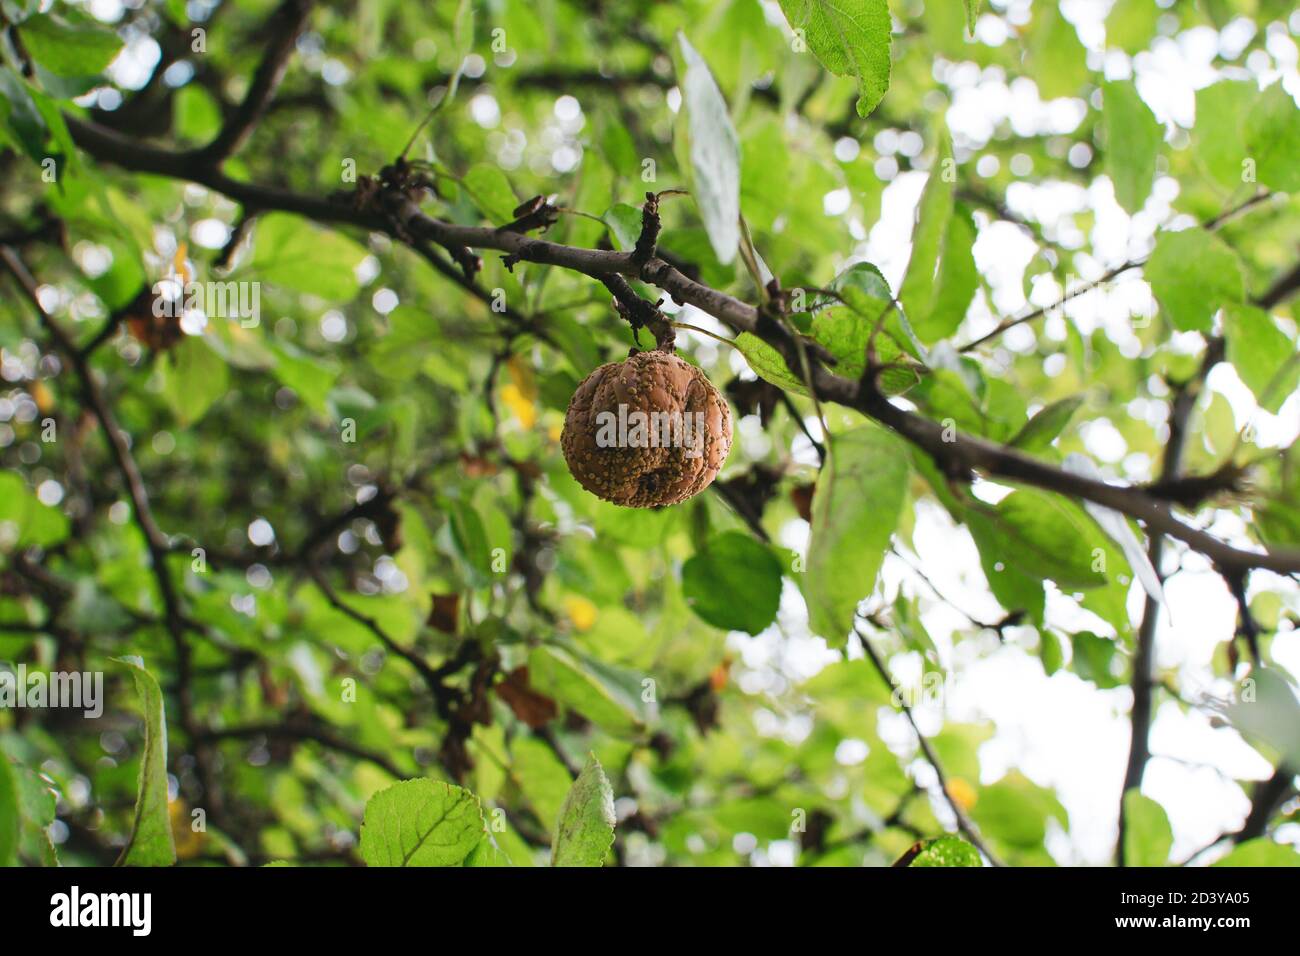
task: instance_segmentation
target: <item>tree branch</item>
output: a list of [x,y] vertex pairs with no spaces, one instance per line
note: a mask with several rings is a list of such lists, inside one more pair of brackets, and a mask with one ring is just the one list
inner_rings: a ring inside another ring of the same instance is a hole
[[[973,823],[950,792],[944,771],[930,742],[921,732],[910,707],[905,701],[900,700],[901,707],[916,736],[923,754],[934,770],[940,789],[956,820],[959,831],[996,867],[1004,866],[984,843]],[[864,652],[886,684],[893,687],[891,676],[867,636],[855,625],[854,632]]]
[[434,668],[416,651],[406,648],[390,636],[374,619],[345,603],[317,568],[310,566],[308,573],[330,606],[370,631],[387,650],[408,663],[419,675],[432,695],[440,713],[445,713],[449,709],[451,693],[443,681],[444,675]]
[[[1131,680],[1133,697],[1129,751],[1119,807],[1116,858],[1119,866],[1126,866],[1125,840],[1127,825],[1124,797],[1131,789],[1140,789],[1146,766],[1150,758],[1149,732],[1153,705],[1153,669],[1155,637],[1161,605],[1147,593],[1137,636]],[[1171,407],[1168,438],[1165,446],[1159,480],[1167,483],[1178,479],[1186,443],[1188,422],[1206,376],[1219,359],[1221,350],[1207,349],[1201,365],[1192,379],[1178,386]],[[1162,565],[1166,540],[1162,533],[1150,535],[1148,543],[1148,558],[1156,574],[1163,582]]]
[[1232,836],[1233,843],[1238,843],[1264,836],[1270,819],[1275,811],[1289,795],[1295,791],[1295,770],[1284,764],[1279,764],[1274,773],[1269,779],[1256,784],[1253,794],[1251,808],[1241,829]]
[[258,66],[244,100],[227,120],[216,137],[195,154],[200,162],[215,166],[239,151],[257,126],[285,74],[298,37],[304,28],[312,6],[312,0],[284,0],[264,28],[271,36],[262,60]]
[[1291,270],[1277,279],[1272,286],[1256,299],[1256,304],[1265,309],[1273,309],[1300,290],[1300,263],[1297,263]]
[[[1061,308],[1071,300],[1094,290],[1128,271],[1144,266],[1149,257],[1143,256],[1131,259],[1106,271],[1097,279],[1069,290],[1051,305],[1036,308],[1020,316],[1005,319],[990,331],[959,347],[958,352],[968,352],[1014,328],[1033,321],[1050,312]],[[1243,213],[1273,197],[1272,193],[1266,191],[1257,193],[1237,205],[1202,223],[1200,227],[1213,232]],[[1294,280],[1300,284],[1300,265]],[[1266,305],[1261,298],[1258,304],[1268,309],[1273,303]]]
[[[199,728],[193,711],[192,688],[192,653],[185,634],[189,625],[182,608],[180,598],[166,565],[171,543],[168,536],[162,532],[153,515],[145,483],[132,453],[130,440],[117,421],[84,354],[78,350],[72,340],[41,304],[36,281],[16,253],[8,246],[0,246],[0,260],[14,277],[59,351],[72,368],[79,382],[84,399],[103,431],[111,455],[131,499],[133,517],[144,538],[150,558],[151,572],[157,584],[164,609],[164,623],[172,642],[177,661],[177,695],[181,727],[193,741]],[[215,779],[205,755],[201,751],[198,756],[205,789],[213,803],[220,803],[215,789]]]
[[261,737],[298,741],[310,741],[329,749],[370,763],[382,769],[398,780],[406,779],[409,775],[383,754],[369,749],[332,733],[326,728],[295,721],[281,724],[270,723],[224,728],[205,729],[199,732],[198,738],[206,743],[224,740],[254,740]]
[[[638,278],[669,293],[679,303],[694,305],[738,332],[751,332],[778,349],[792,368],[800,367],[796,345],[787,328],[746,303],[685,276],[659,255],[640,265],[631,253],[573,247],[492,227],[456,225],[427,216],[409,196],[392,196],[385,210],[240,182],[180,154],[139,143],[70,116],[67,125],[78,143],[95,157],[128,169],[190,180],[262,209],[294,212],[324,223],[347,224],[381,232],[408,243],[411,236],[443,246],[494,249],[509,254],[513,259],[571,269],[601,281],[610,274]],[[948,441],[940,424],[893,404],[873,387],[833,374],[816,362],[810,368],[817,397],[862,411],[924,450],[952,477],[968,478],[973,471],[1094,502],[1144,522],[1149,533],[1162,532],[1187,543],[1226,570],[1261,567],[1283,574],[1300,573],[1300,551],[1282,548],[1257,552],[1238,549],[1177,519],[1167,505],[1134,486],[1114,485],[1074,474],[1015,450],[974,436],[957,435]]]

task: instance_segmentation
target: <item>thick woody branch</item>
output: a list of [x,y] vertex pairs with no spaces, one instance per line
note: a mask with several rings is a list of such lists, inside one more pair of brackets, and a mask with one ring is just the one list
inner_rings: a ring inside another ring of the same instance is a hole
[[[695,306],[738,332],[750,332],[779,349],[793,368],[799,367],[795,344],[784,326],[746,303],[684,275],[660,255],[638,264],[631,253],[574,247],[487,226],[463,226],[429,217],[412,199],[401,197],[384,214],[349,203],[249,184],[193,162],[187,155],[141,144],[71,116],[68,126],[79,145],[97,158],[131,170],[187,179],[264,210],[292,211],[324,223],[344,224],[381,232],[407,242],[403,236],[427,240],[447,248],[460,247],[498,250],[517,260],[571,269],[603,282],[611,274],[640,279],[669,293],[676,302]],[[1289,549],[1250,551],[1239,549],[1178,519],[1168,505],[1137,487],[1111,484],[1074,474],[1005,446],[970,435],[945,436],[942,425],[896,405],[873,388],[836,375],[815,361],[810,372],[818,398],[859,409],[929,453],[947,474],[966,479],[976,472],[1094,502],[1143,522],[1149,534],[1164,533],[1207,555],[1222,570],[1262,568],[1285,574],[1300,573],[1300,551]]]

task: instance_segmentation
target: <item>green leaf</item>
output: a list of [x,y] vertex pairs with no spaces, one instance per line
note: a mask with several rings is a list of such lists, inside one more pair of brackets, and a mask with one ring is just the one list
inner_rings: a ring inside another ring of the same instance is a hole
[[41,502],[27,487],[21,475],[13,471],[0,472],[0,549],[23,548],[34,545],[47,547],[65,539],[70,532],[70,522],[62,512]]
[[1107,16],[1105,23],[1107,48],[1118,48],[1129,54],[1134,55],[1148,48],[1155,35],[1157,24],[1161,11],[1158,5],[1148,0],[1117,0]]
[[606,211],[602,219],[607,225],[610,235],[619,251],[630,251],[635,247],[640,235],[642,223],[642,211],[626,203],[617,203]]
[[[870,274],[879,275],[874,266],[860,262],[835,280],[833,288],[849,305],[820,306],[807,320],[806,335],[824,347],[835,360],[835,371],[844,377],[858,378],[866,367],[867,349],[873,330],[880,324],[880,332],[875,338],[876,359],[883,364],[906,361],[906,353],[917,356],[921,349],[901,312],[891,305],[892,298],[882,277],[868,287]],[[743,332],[732,341],[759,377],[790,392],[806,396],[808,392],[801,376],[789,369],[779,352],[752,333]],[[902,363],[881,373],[880,385],[885,394],[898,394],[914,386],[923,370],[922,366],[900,367]]]
[[8,867],[17,864],[20,830],[19,795],[16,771],[5,754],[0,750],[0,867]]
[[30,159],[39,164],[46,157],[47,125],[35,101],[36,90],[19,77],[17,73],[7,67],[0,67],[0,93],[4,94],[0,101],[0,115],[4,116],[9,139],[16,145],[20,146]]
[[978,285],[972,250],[975,233],[969,211],[954,204],[956,178],[949,138],[944,134],[917,211],[917,224],[913,232],[911,256],[899,293],[906,314],[920,342],[930,343],[949,336],[960,324]]
[[720,263],[730,264],[735,256],[739,241],[740,152],[738,139],[725,101],[706,63],[682,33],[677,36],[685,68],[681,80],[683,107],[686,113],[693,187],[692,192],[713,249]]
[[[403,303],[388,314],[388,330],[370,351],[371,365],[383,376],[398,381],[408,381],[417,374],[428,356],[433,353],[437,364],[464,375],[463,363],[446,360],[453,344],[443,339],[436,316],[426,310]],[[468,384],[463,378],[455,381],[463,390]]]
[[285,213],[271,213],[259,219],[256,229],[254,251],[248,270],[264,281],[296,291],[310,293],[327,301],[342,302],[352,299],[360,288],[355,271],[368,253],[364,247],[339,233],[319,228],[298,216]]
[[589,754],[586,765],[570,789],[560,813],[552,848],[552,867],[601,867],[613,843],[616,821],[612,787],[595,755]]
[[465,859],[462,865],[466,867],[478,868],[493,867],[508,867],[512,865],[510,859],[494,842],[490,834],[486,834]]
[[532,850],[517,833],[509,829],[496,832],[488,831],[484,838],[465,860],[464,867],[530,867],[534,865]]
[[962,839],[951,835],[925,841],[923,850],[907,865],[912,868],[925,867],[983,867],[983,862],[977,849]]
[[635,731],[645,725],[635,688],[626,676],[585,656],[556,645],[535,648],[529,656],[529,681],[533,689],[568,706],[610,733],[623,734]]
[[1254,161],[1257,181],[1276,190],[1291,192],[1300,191],[1300,162],[1296,161],[1300,153],[1300,110],[1290,94],[1279,80],[1261,94],[1246,117],[1244,127],[1246,156]]
[[197,83],[190,83],[176,92],[173,103],[174,127],[179,137],[190,142],[207,143],[220,131],[222,119],[221,107],[212,93]]
[[1071,636],[1071,641],[1073,650],[1072,669],[1078,676],[1097,685],[1100,689],[1109,689],[1120,686],[1124,680],[1114,666],[1118,647],[1115,641],[1101,636],[1089,631],[1080,631]]
[[1012,492],[987,514],[1006,536],[1006,553],[998,555],[999,559],[1018,566],[1025,574],[1052,579],[1064,590],[1105,586],[1108,579],[1102,571],[1094,569],[1097,548],[1106,551],[1100,531],[1078,506],[1056,495],[1034,489],[1024,488]]
[[1050,790],[1038,786],[1014,770],[998,782],[980,789],[977,801],[969,813],[985,835],[993,837],[1018,850],[1029,851],[1041,848],[1046,835],[1046,821],[1053,817],[1064,826],[1068,819],[1064,809]]
[[138,657],[112,658],[129,669],[139,698],[145,726],[145,734],[138,781],[138,788],[131,835],[115,864],[121,866],[169,866],[175,863],[176,855],[168,808],[167,755],[167,731],[162,694],[156,679],[144,669],[143,663]]
[[887,0],[780,0],[780,5],[792,30],[801,31],[808,47],[825,69],[838,76],[851,76],[857,79],[859,95],[856,106],[858,116],[866,117],[875,109],[889,87],[891,66],[891,19]]
[[945,228],[938,272],[935,280],[929,312],[918,316],[912,325],[921,341],[932,342],[951,335],[961,323],[979,285],[979,279],[973,255],[973,247],[976,236],[975,226],[969,209],[963,205],[957,204]]
[[1064,659],[1062,639],[1053,631],[1046,629],[1040,629],[1040,640],[1039,655],[1045,674],[1049,677],[1057,672],[1063,665]]
[[975,30],[981,3],[981,0],[964,0],[968,33],[973,37]]
[[456,54],[454,74],[448,96],[454,94],[467,56],[472,52],[476,30],[476,13],[472,0],[459,0],[453,20],[452,35],[452,46]]
[[519,736],[510,745],[511,764],[510,773],[516,779],[526,801],[548,833],[553,833],[572,784],[570,773],[545,743],[533,736]]
[[1255,529],[1261,540],[1272,545],[1300,545],[1300,443],[1295,443],[1258,468],[1260,484],[1259,499],[1253,508]]
[[[75,167],[77,151],[67,127],[60,104],[44,91],[29,87],[32,102],[49,134],[49,149],[55,159],[58,175],[61,179],[68,169]],[[64,189],[61,183],[60,192]]]
[[1284,672],[1277,667],[1259,666],[1245,683],[1238,698],[1219,708],[1230,724],[1248,740],[1262,742],[1277,753],[1281,761],[1291,766],[1300,766],[1300,701],[1297,689]]
[[468,581],[474,587],[483,586],[491,580],[490,555],[490,546],[481,517],[471,505],[460,501],[450,502],[449,511],[452,538],[465,570]]
[[62,76],[82,76],[99,73],[111,63],[123,45],[122,40],[112,31],[93,25],[71,25],[52,15],[38,14],[25,20],[21,28],[21,37],[33,59],[50,72]]
[[808,390],[801,380],[791,371],[778,351],[754,334],[747,332],[743,332],[732,340],[736,348],[744,356],[750,367],[758,376],[772,384],[796,394],[807,396]]
[[990,517],[972,508],[964,516],[966,524],[979,551],[981,566],[991,591],[1001,605],[1009,612],[1021,611],[1035,621],[1042,623],[1045,607],[1045,594],[1041,576],[1024,571],[1018,564],[1007,561],[1006,556],[1014,549],[1013,538]]
[[474,203],[483,214],[496,225],[506,225],[514,220],[513,210],[519,205],[518,200],[504,172],[496,165],[481,163],[472,167],[462,178],[462,184],[469,193]]
[[328,410],[328,396],[338,376],[338,367],[333,363],[322,360],[303,351],[287,340],[278,340],[271,343],[270,347],[276,358],[275,375],[284,385],[293,390],[304,403],[315,412],[324,415]]
[[189,426],[200,420],[213,403],[225,395],[229,386],[229,370],[226,363],[202,336],[185,336],[160,363],[163,387],[163,394],[181,426]]
[[1200,227],[1181,231],[1161,233],[1145,268],[1145,275],[1159,304],[1172,325],[1182,331],[1210,332],[1214,313],[1221,307],[1244,299],[1244,282],[1240,260],[1234,251],[1215,235]]
[[460,787],[426,778],[399,782],[373,795],[366,804],[360,836],[360,853],[368,866],[403,867],[459,866],[484,838],[485,826],[479,800],[470,792]]
[[57,852],[47,829],[56,819],[56,797],[44,779],[30,769],[14,763],[11,768],[17,786],[20,823],[19,852],[24,863],[35,863],[45,866],[59,866]]
[[1172,829],[1163,807],[1155,801],[1143,795],[1136,789],[1130,789],[1124,795],[1125,825],[1124,841],[1125,865],[1133,867],[1158,867],[1166,865],[1173,840]]
[[1196,161],[1220,186],[1229,191],[1239,189],[1244,181],[1246,153],[1245,148],[1245,121],[1259,95],[1254,81],[1223,80],[1197,91],[1195,95],[1195,124],[1190,135]]
[[1260,837],[1240,843],[1230,852],[1211,865],[1218,867],[1300,867],[1300,855],[1294,847],[1277,843],[1265,837]]
[[1063,17],[1058,4],[1048,2],[1034,5],[1034,17],[1026,46],[1029,72],[1036,84],[1042,99],[1047,100],[1080,95],[1081,89],[1089,74],[1086,62],[1086,52],[1073,25]]
[[[1135,533],[1128,517],[1120,512],[1102,506],[1090,501],[1083,501],[1083,508],[1107,537],[1120,548],[1124,559],[1150,597],[1162,606],[1165,601],[1162,583],[1158,574],[1152,565],[1146,548]],[[1105,476],[1090,458],[1082,453],[1072,452],[1066,456],[1062,464],[1065,470],[1096,481],[1105,481]],[[1124,596],[1119,596],[1120,614],[1127,620],[1127,613],[1123,610]],[[1116,568],[1111,582],[1117,582],[1121,572]],[[1099,610],[1103,617],[1108,616]]]
[[1103,125],[1106,135],[1105,170],[1113,185],[1117,202],[1131,214],[1141,209],[1150,193],[1155,179],[1157,154],[1163,139],[1163,130],[1139,95],[1133,82],[1119,82],[1103,83]]
[[1011,440],[1011,445],[1030,453],[1044,452],[1067,426],[1075,413],[1085,403],[1085,396],[1079,395],[1055,401],[1038,410]]
[[[950,781],[960,780],[964,784],[971,784],[978,781],[980,776],[979,750],[994,734],[994,726],[987,724],[960,724],[947,722],[941,732],[931,738],[931,744]],[[943,678],[943,673],[936,671],[929,671],[923,674],[923,679],[919,689],[922,694],[930,694],[930,687],[926,683],[926,679]],[[942,687],[936,687],[935,692],[942,692]]]
[[[850,325],[839,320],[844,310],[833,306],[819,309],[813,318],[810,334],[830,350],[837,360],[836,371],[850,377],[859,375],[865,366],[866,349],[871,333],[878,328],[875,344],[878,360],[887,363],[909,356],[923,363],[925,352],[899,302],[895,300],[888,283],[875,265],[868,262],[857,262],[845,269],[831,282],[831,290],[837,293],[859,320]],[[915,384],[918,372],[906,369],[889,369],[880,378],[885,391],[902,390]],[[903,377],[897,380],[894,373],[898,373]]]
[[682,568],[682,589],[688,603],[699,617],[717,627],[727,630],[738,630],[757,636],[774,621],[780,601],[782,568],[772,551],[744,533],[733,531],[714,536]]
[[841,646],[853,627],[857,604],[871,593],[902,511],[910,468],[907,451],[898,438],[878,426],[869,425],[829,438],[829,462],[823,467],[813,500],[811,538],[807,567],[802,586],[808,602],[811,628],[835,646]]
[[1283,403],[1296,387],[1296,378],[1300,373],[1300,364],[1295,361],[1296,345],[1266,311],[1252,306],[1233,303],[1224,308],[1223,326],[1226,345],[1226,356],[1244,383],[1249,387],[1261,406],[1276,415]]

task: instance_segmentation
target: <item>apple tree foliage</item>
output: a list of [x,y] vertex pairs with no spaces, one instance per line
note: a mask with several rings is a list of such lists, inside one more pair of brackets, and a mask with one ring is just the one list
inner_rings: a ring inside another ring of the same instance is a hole
[[[1056,781],[999,743],[978,671],[995,657],[1033,680],[1085,686],[1132,719],[1125,781],[1100,785],[1086,812],[1118,829],[1117,859],[1136,866],[1178,863],[1168,811],[1141,788],[1153,715],[1171,706],[1241,735],[1268,763],[1206,859],[1267,866],[1300,862],[1283,837],[1300,759],[1295,685],[1273,652],[1295,644],[1300,563],[1297,321],[1300,146],[1294,5],[1283,0],[1080,3],[980,0],[468,0],[427,5],[383,0],[149,0],[96,4],[1,0],[0,60],[0,671],[101,676],[103,714],[0,699],[0,864],[734,865],[766,860],[804,865],[1022,865],[1079,862]],[[717,483],[695,499],[661,510],[625,510],[592,497],[568,475],[558,441],[569,396],[594,367],[651,343],[627,318],[657,306],[677,327],[678,354],[702,367],[731,403],[737,441]],[[1231,611],[1212,620],[1214,654],[1199,670],[1167,669],[1154,650],[1187,573]],[[1159,68],[1179,50],[1200,72],[1177,87]]]

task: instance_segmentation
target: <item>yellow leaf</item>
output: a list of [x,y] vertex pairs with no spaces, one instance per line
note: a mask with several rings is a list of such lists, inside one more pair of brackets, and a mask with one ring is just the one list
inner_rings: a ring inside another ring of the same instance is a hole
[[187,242],[181,241],[178,245],[173,261],[173,268],[174,272],[180,279],[183,284],[189,284],[192,279],[192,274],[187,263]]
[[947,792],[954,802],[964,810],[969,810],[975,803],[977,799],[977,794],[973,786],[962,778],[953,778],[948,781]]
[[564,604],[565,610],[575,629],[581,632],[589,630],[595,624],[598,614],[596,606],[589,600],[581,596],[569,595],[564,598]]
[[190,814],[184,802],[178,799],[170,801],[168,805],[169,816],[178,859],[184,860],[198,857],[202,852],[206,839],[206,832],[194,830]]
[[509,382],[501,390],[501,398],[524,429],[529,430],[536,424],[537,416],[536,407],[532,401],[527,398],[515,384]]
[[532,369],[518,356],[512,356],[507,360],[507,366],[510,378],[522,396],[533,402],[537,397],[538,393],[534,375]]
[[42,413],[47,413],[53,406],[54,400],[50,390],[41,380],[35,380],[29,384],[29,391],[38,409]]

